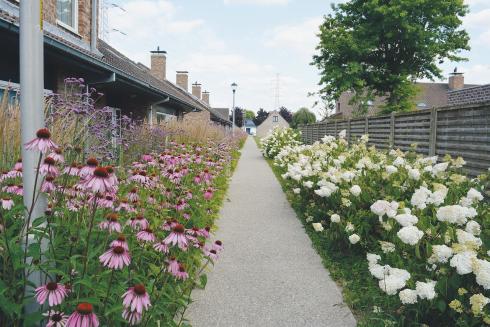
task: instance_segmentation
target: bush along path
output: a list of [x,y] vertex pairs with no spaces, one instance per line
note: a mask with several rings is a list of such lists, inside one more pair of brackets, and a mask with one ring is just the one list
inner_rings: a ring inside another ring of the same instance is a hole
[[312,145],[298,145],[294,142],[283,142],[291,131],[276,132],[262,143],[263,153],[274,161],[269,161],[294,207],[303,221],[314,244],[335,279],[341,282],[346,302],[358,316],[358,326],[479,326],[490,325],[490,219],[490,206],[483,194],[490,175],[486,174],[471,179],[462,174],[463,159],[428,157],[398,150],[381,151],[367,146],[368,135],[348,144],[344,130],[337,137],[327,136]]
[[186,317],[192,326],[344,326],[355,326],[356,322],[350,311],[343,303],[341,293],[322,265],[319,257],[315,252],[287,200],[279,184],[253,140],[249,138],[245,144],[237,169],[233,177],[221,215],[217,236],[225,245],[225,250],[208,278],[208,283],[204,291],[196,290],[192,293],[193,302],[189,308]]

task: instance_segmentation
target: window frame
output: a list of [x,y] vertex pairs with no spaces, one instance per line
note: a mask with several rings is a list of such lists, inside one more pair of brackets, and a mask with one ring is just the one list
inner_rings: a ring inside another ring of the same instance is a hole
[[56,24],[76,34],[78,34],[79,24],[79,7],[78,0],[71,0],[72,2],[72,9],[73,15],[72,19],[73,19],[74,26],[70,26],[70,25],[60,20],[58,16],[58,1],[60,0],[56,0]]
[[273,121],[274,122],[278,122],[279,120],[278,115],[274,115],[273,118],[272,122]]

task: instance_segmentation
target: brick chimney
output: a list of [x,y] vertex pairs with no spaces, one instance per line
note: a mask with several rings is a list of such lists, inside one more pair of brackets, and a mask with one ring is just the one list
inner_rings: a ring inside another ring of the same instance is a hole
[[450,75],[448,84],[449,90],[459,90],[464,88],[464,77],[463,73],[458,72],[456,67],[453,72]]
[[176,84],[180,87],[187,91],[188,91],[188,72],[186,71],[177,71],[176,74]]
[[201,84],[200,84],[196,82],[193,84],[192,85],[192,95],[193,95],[199,99],[201,99]]
[[202,94],[202,101],[209,105],[210,103],[210,92],[206,91],[205,90]]
[[157,50],[151,51],[151,68],[150,70],[152,75],[156,78],[162,81],[166,79],[166,51],[161,50],[157,46]]

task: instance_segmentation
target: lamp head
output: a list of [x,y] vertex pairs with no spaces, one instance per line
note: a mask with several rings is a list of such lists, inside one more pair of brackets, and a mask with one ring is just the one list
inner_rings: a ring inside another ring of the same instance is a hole
[[235,92],[238,86],[235,82],[231,84],[232,91]]

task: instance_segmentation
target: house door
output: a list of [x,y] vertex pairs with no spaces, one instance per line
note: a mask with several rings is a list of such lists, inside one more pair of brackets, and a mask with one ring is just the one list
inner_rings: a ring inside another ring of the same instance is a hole
[[246,128],[247,135],[248,134],[250,134],[251,133],[251,129],[250,128]]

